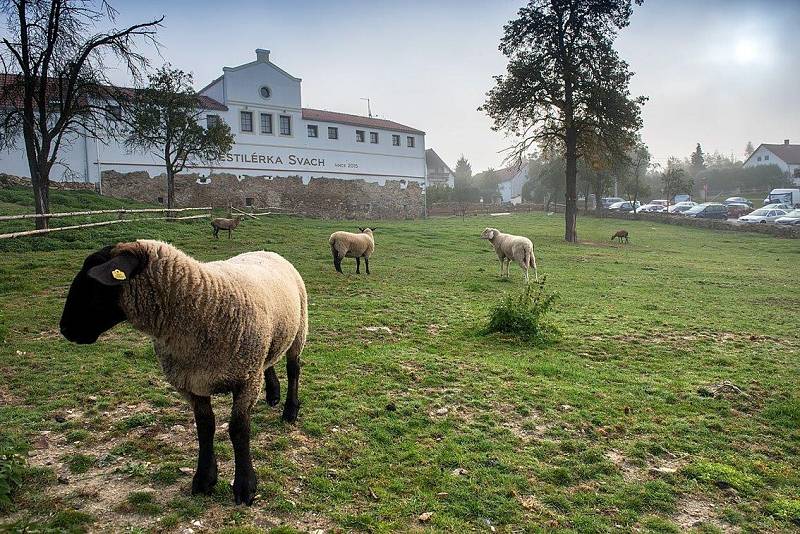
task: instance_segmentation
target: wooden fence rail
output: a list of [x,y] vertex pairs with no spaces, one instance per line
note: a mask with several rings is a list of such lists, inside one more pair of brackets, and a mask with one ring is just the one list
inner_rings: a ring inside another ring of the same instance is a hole
[[175,212],[198,211],[211,211],[213,207],[190,207],[186,208],[175,208],[171,209],[167,208],[131,209],[124,208],[114,209],[56,213],[42,214],[31,214],[9,215],[0,216],[0,221],[25,219],[46,218],[56,218],[88,215],[109,214],[125,214],[132,213]]
[[[0,239],[12,238],[25,236],[45,234],[58,231],[110,225],[115,224],[144,221],[163,220],[169,220],[173,221],[180,220],[207,218],[207,214],[198,215],[179,217],[150,217],[134,219],[120,219],[81,224],[61,227],[24,231],[0,234]],[[184,210],[193,209],[206,209],[204,208],[184,208]],[[151,210],[154,211],[164,211],[162,210]],[[171,211],[181,211],[179,210],[168,210]],[[115,210],[110,211],[115,213]]]

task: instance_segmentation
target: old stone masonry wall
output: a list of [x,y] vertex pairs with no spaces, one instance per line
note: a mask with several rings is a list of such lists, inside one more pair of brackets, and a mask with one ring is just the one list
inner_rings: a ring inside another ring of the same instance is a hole
[[[244,208],[249,205],[257,209],[280,208],[292,213],[313,217],[343,219],[394,219],[415,218],[424,217],[424,198],[422,189],[415,181],[404,185],[398,180],[387,180],[384,186],[362,180],[346,180],[326,178],[313,178],[305,185],[300,177],[270,177],[248,176],[240,178],[235,175],[221,173],[203,177],[197,174],[182,174],[177,176],[175,182],[175,198],[177,207],[194,207],[203,206]],[[166,179],[164,175],[150,177],[146,171],[122,173],[114,171],[104,171],[102,175],[102,194],[109,196],[151,202],[161,202],[166,198]]]

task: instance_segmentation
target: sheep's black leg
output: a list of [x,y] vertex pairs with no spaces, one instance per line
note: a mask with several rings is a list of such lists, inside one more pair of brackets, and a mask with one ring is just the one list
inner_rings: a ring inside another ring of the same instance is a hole
[[339,258],[338,253],[335,247],[331,246],[331,250],[333,259],[334,266],[337,272],[342,273],[341,266],[341,258]]
[[218,475],[217,465],[213,447],[213,443],[215,428],[215,419],[211,404],[210,397],[203,397],[190,394],[190,403],[193,409],[198,434],[199,450],[197,468],[192,483],[192,494],[211,494],[217,482]]
[[303,348],[305,338],[298,336],[286,354],[288,382],[288,387],[282,419],[287,422],[292,423],[296,421],[300,405],[299,401],[298,392],[300,368],[300,354]]
[[365,260],[366,274],[368,275],[370,274],[369,265],[369,259],[370,258],[366,257],[363,259]]
[[228,229],[229,237],[230,240],[232,233],[231,229]]
[[267,403],[271,406],[276,406],[280,400],[280,384],[273,365],[266,369],[264,373],[266,386],[266,397]]
[[218,239],[218,235],[219,229],[216,227],[214,227],[213,232],[215,239]]
[[234,401],[229,424],[229,434],[234,450],[235,470],[233,488],[235,504],[252,504],[257,489],[257,477],[253,467],[250,446],[250,410],[256,393],[245,387],[234,391],[233,397]]
[[360,257],[356,257],[357,266],[356,273],[356,274],[360,274]]

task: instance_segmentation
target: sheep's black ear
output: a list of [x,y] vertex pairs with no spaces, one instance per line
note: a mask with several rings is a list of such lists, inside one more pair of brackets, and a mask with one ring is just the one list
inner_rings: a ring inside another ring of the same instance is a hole
[[374,227],[370,227],[372,228],[368,228],[373,232],[377,229]]
[[364,232],[365,228],[361,227],[358,227],[361,232]]
[[88,276],[106,286],[117,286],[127,281],[135,274],[138,269],[141,261],[133,254],[123,253],[104,263],[91,268],[88,272]]

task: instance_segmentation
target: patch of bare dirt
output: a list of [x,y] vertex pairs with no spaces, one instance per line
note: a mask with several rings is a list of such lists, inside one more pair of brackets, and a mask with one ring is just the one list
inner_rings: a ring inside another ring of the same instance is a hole
[[741,532],[740,528],[729,524],[723,521],[719,517],[719,506],[704,496],[695,495],[682,498],[677,504],[677,512],[671,519],[684,531],[694,528],[699,527],[704,524],[711,525],[727,533],[736,533]]
[[718,332],[706,331],[684,332],[656,331],[649,331],[645,332],[634,332],[625,334],[602,336],[589,336],[588,339],[597,341],[604,340],[612,340],[630,343],[669,344],[684,344],[688,342],[710,342],[718,344],[735,343],[749,344],[754,343],[769,343],[781,345],[788,344],[788,341],[773,337],[741,332]]
[[22,405],[23,403],[22,399],[12,393],[4,386],[0,384],[0,405],[15,406]]
[[619,469],[624,479],[628,482],[640,482],[651,478],[655,478],[667,476],[675,474],[688,463],[684,457],[672,455],[665,458],[657,457],[649,458],[645,465],[639,465],[631,461],[620,451],[612,449],[605,453],[606,457]]

